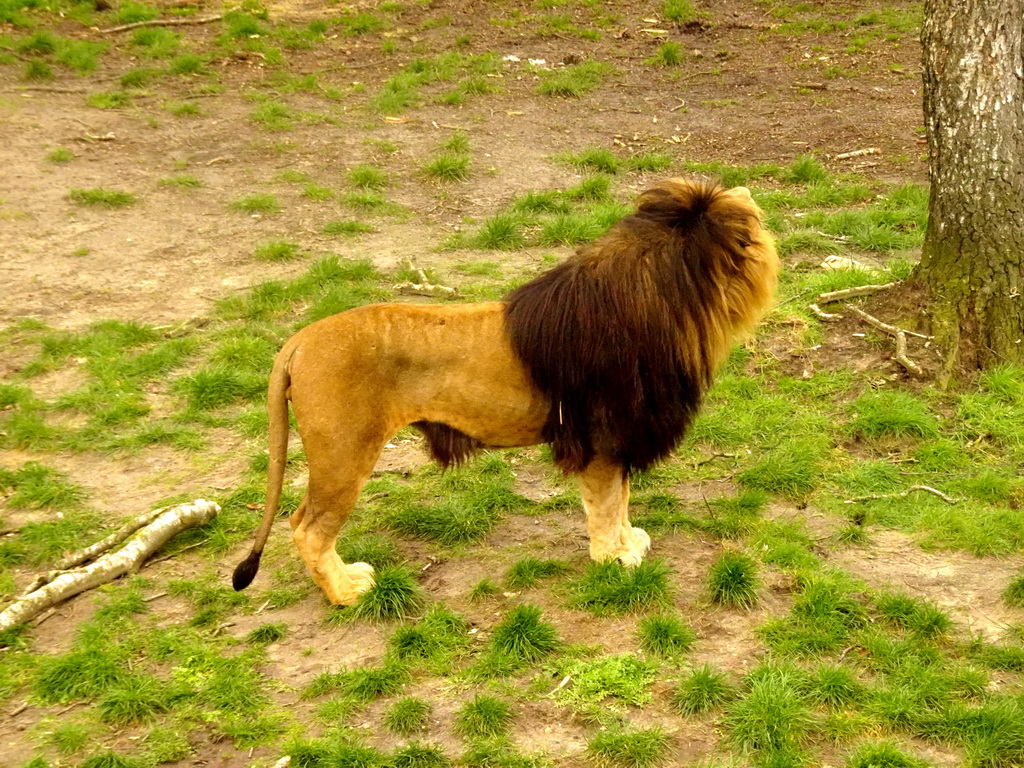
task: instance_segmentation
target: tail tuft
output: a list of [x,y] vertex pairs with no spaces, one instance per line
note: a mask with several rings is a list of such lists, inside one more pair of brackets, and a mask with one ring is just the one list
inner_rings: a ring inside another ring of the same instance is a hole
[[232,584],[235,591],[239,591],[243,590],[251,584],[257,573],[259,566],[262,552],[258,551],[254,551],[234,569],[232,580]]

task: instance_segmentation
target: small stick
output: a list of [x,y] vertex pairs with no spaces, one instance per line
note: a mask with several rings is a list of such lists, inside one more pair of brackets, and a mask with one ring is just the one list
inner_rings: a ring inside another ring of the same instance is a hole
[[699,467],[709,463],[717,459],[722,458],[735,458],[737,454],[718,452],[705,459],[696,463],[694,467]]
[[836,160],[840,160],[863,156],[866,155],[881,154],[881,149],[874,147],[867,148],[838,154],[835,157]]
[[841,314],[824,312],[817,304],[813,303],[807,306],[815,316],[824,321],[830,321],[840,319],[843,317]]
[[894,282],[881,285],[872,285],[860,286],[842,290],[827,293],[819,294],[816,301],[820,304],[832,303],[850,298],[869,295],[892,288],[899,284]]
[[140,27],[159,26],[192,25],[196,25],[209,23],[223,19],[223,14],[218,14],[213,16],[197,18],[169,19],[160,19],[141,21],[126,24],[101,30],[99,30],[101,34],[107,34],[135,29]]
[[957,504],[959,500],[955,499],[944,493],[930,486],[922,485],[914,485],[899,493],[885,494],[873,494],[849,499],[844,502],[848,504],[874,500],[878,500],[896,498],[903,498],[908,496],[913,492],[926,492],[934,495],[951,505]]
[[907,352],[907,346],[906,331],[900,330],[895,334],[896,344],[896,353],[894,359],[902,365],[913,375],[919,377],[923,377],[924,373],[918,364],[909,359]]

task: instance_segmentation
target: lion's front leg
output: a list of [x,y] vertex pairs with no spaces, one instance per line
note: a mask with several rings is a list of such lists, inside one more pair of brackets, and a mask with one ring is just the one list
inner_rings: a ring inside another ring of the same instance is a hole
[[597,457],[577,476],[587,518],[587,525],[590,542],[590,557],[596,561],[616,559],[628,567],[634,567],[640,563],[650,547],[650,539],[647,533],[641,529],[632,527],[628,518],[629,481],[621,465],[602,457]]

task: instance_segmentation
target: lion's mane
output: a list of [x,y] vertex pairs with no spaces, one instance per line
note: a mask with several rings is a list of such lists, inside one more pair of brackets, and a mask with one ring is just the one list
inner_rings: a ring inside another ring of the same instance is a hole
[[555,461],[566,472],[580,472],[598,452],[621,463],[628,471],[643,470],[670,453],[689,427],[717,367],[723,362],[736,335],[749,329],[767,306],[774,291],[778,263],[771,236],[761,227],[759,210],[746,193],[683,180],[667,180],[640,195],[636,213],[623,218],[603,236],[556,267],[509,294],[504,322],[514,350],[551,404],[543,436],[552,445]]

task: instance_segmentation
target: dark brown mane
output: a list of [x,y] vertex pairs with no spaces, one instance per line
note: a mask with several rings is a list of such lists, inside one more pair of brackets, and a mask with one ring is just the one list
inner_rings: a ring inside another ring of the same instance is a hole
[[514,350],[552,405],[543,435],[552,445],[556,462],[566,472],[580,472],[598,452],[619,462],[629,471],[645,469],[668,454],[685,434],[718,365],[723,361],[736,334],[748,329],[768,303],[774,288],[777,260],[771,238],[760,226],[759,211],[746,192],[670,179],[640,195],[637,212],[621,220],[606,234],[557,267],[515,290],[508,298],[505,324]]

